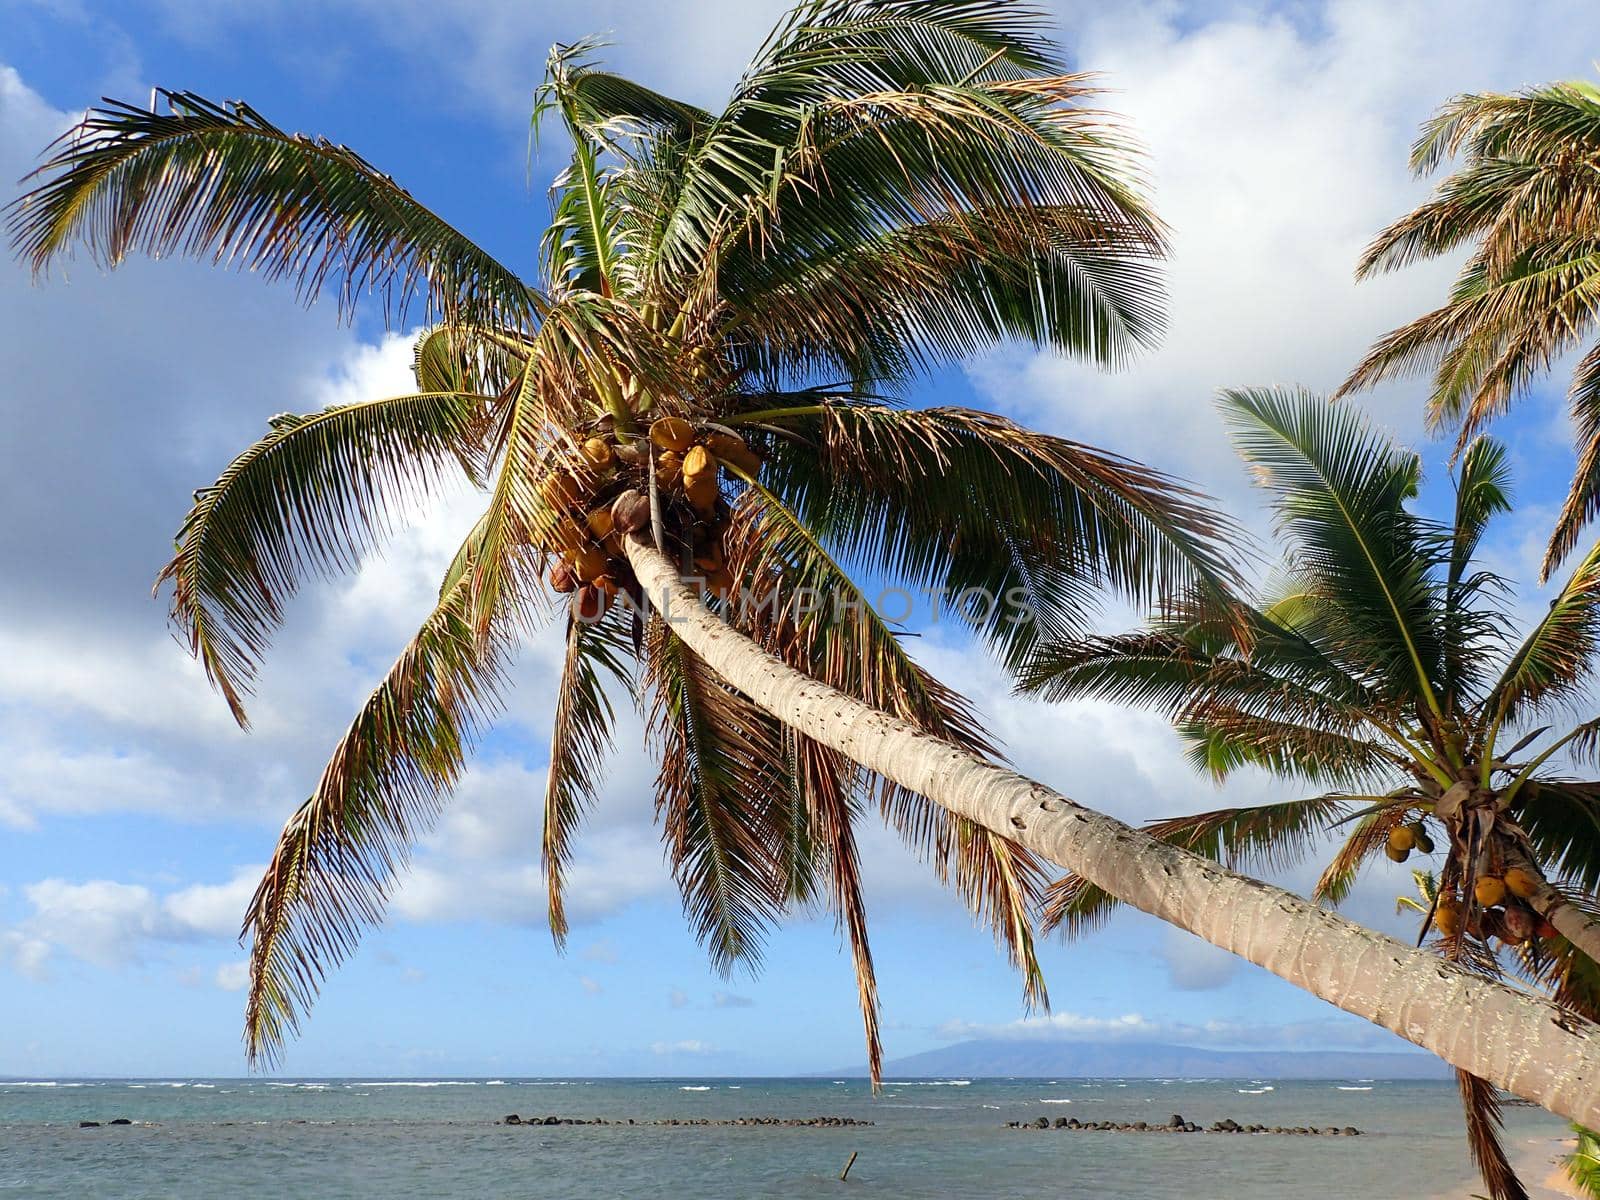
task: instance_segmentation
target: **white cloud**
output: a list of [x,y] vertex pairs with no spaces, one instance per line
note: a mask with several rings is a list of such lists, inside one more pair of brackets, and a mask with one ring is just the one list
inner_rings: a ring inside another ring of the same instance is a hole
[[[1297,19],[1266,4],[1236,4],[1209,13],[1203,6],[1152,2],[1063,9],[1075,60],[1102,74],[1110,106],[1125,116],[1150,152],[1156,207],[1172,231],[1169,335],[1162,347],[1119,376],[1099,376],[1077,363],[1020,351],[999,354],[970,368],[983,394],[1044,425],[1177,470],[1232,499],[1247,491],[1210,401],[1221,387],[1298,382],[1324,390],[1336,385],[1376,335],[1443,301],[1451,263],[1434,264],[1357,286],[1352,275],[1360,250],[1375,233],[1421,198],[1426,186],[1410,178],[1405,155],[1419,123],[1453,93],[1590,73],[1591,46],[1600,35],[1600,9],[1573,1],[1516,6],[1473,0],[1394,5],[1384,0],[1331,0]],[[1400,385],[1376,392],[1367,402],[1406,437],[1420,431],[1420,390]]]
[[220,965],[216,970],[213,979],[215,986],[224,991],[234,992],[243,990],[249,984],[249,960],[239,960]]
[[579,981],[580,985],[586,994],[592,996],[601,994],[604,990],[603,986],[596,980],[589,976],[585,975],[579,977]]
[[755,1006],[755,1001],[749,997],[717,990],[713,995],[713,1008],[749,1008]]
[[682,990],[678,988],[671,988],[668,994],[668,1003],[670,1008],[675,1009],[680,1009],[686,1007],[689,1003],[689,999],[686,993]]
[[30,910],[14,927],[0,930],[0,960],[30,979],[41,977],[50,958],[61,954],[107,969],[142,963],[156,946],[235,939],[260,867],[241,868],[227,884],[187,886],[161,896],[145,885],[103,880],[75,882],[53,877],[25,885],[20,891]]
[[672,1042],[657,1041],[651,1044],[651,1052],[658,1056],[703,1056],[717,1053],[716,1047],[700,1040],[681,1040]]
[[1170,927],[1163,932],[1159,953],[1167,966],[1169,983],[1174,989],[1182,991],[1203,991],[1222,987],[1234,977],[1242,960],[1231,954],[1178,929]]

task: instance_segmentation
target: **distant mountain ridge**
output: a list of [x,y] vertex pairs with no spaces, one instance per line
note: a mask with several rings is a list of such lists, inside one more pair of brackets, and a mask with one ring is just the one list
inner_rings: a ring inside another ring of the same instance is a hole
[[[969,1041],[885,1062],[884,1076],[901,1078],[960,1077],[1000,1077],[1310,1079],[1432,1080],[1450,1078],[1450,1068],[1439,1059],[1425,1054],[1347,1051],[1232,1051],[1153,1043],[1088,1043],[993,1039]],[[866,1075],[865,1066],[828,1073],[849,1077]]]

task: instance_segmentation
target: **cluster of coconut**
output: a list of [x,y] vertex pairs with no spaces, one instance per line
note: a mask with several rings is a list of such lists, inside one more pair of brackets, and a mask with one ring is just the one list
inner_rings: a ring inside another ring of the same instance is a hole
[[1532,872],[1521,868],[1510,868],[1501,875],[1483,874],[1476,879],[1473,889],[1476,911],[1470,912],[1454,894],[1442,896],[1435,910],[1434,922],[1442,934],[1453,937],[1463,929],[1484,939],[1495,937],[1508,946],[1521,946],[1534,937],[1547,938],[1555,936],[1557,929],[1525,903],[1538,892],[1542,881]]
[[1388,833],[1386,852],[1391,861],[1402,863],[1406,861],[1413,849],[1423,854],[1434,853],[1435,845],[1422,822],[1418,821],[1409,825],[1395,827]]
[[711,591],[725,597],[736,583],[726,563],[723,537],[728,514],[721,487],[724,467],[741,476],[754,476],[762,460],[738,435],[727,429],[701,430],[683,417],[667,416],[653,421],[646,436],[618,432],[607,422],[583,443],[574,470],[551,472],[541,484],[541,494],[550,507],[567,511],[541,543],[555,558],[548,580],[555,591],[573,594],[575,611],[582,620],[597,620],[621,591],[637,597],[637,585],[625,554],[623,539],[652,525],[650,482],[653,475],[665,533]]
[[[1533,871],[1513,866],[1501,874],[1479,873],[1472,888],[1474,905],[1465,904],[1452,888],[1440,896],[1434,912],[1433,923],[1443,936],[1454,937],[1464,929],[1470,934],[1486,939],[1494,936],[1507,946],[1521,946],[1534,937],[1546,938],[1556,936],[1558,930],[1526,903],[1541,889],[1542,881]],[[1388,834],[1386,852],[1391,861],[1405,862],[1413,849],[1425,854],[1433,853],[1435,846],[1421,821],[1409,825],[1396,827]]]

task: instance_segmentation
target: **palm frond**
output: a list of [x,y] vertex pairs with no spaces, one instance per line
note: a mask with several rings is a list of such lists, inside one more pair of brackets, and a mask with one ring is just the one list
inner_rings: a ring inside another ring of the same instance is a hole
[[606,689],[612,683],[631,695],[633,679],[628,660],[631,650],[631,629],[622,604],[608,609],[598,621],[586,621],[569,614],[564,665],[558,686],[554,728],[550,741],[550,764],[544,801],[542,861],[547,883],[549,925],[558,948],[564,944],[568,929],[564,900],[564,875],[578,827],[585,813],[598,802],[605,764],[610,751],[615,713]]
[[781,818],[775,811],[784,790],[782,733],[771,719],[727,685],[687,648],[658,616],[652,616],[646,635],[646,682],[651,696],[646,719],[649,737],[660,763],[657,785],[657,809],[669,847],[669,859],[691,927],[709,951],[713,965],[725,972],[741,961],[752,967],[759,965],[763,938],[782,913],[787,897],[787,880],[781,855]]
[[1577,441],[1577,466],[1572,484],[1549,540],[1539,575],[1543,583],[1576,546],[1581,531],[1600,511],[1600,343],[1586,353],[1575,367],[1568,397]]
[[1513,722],[1523,717],[1548,711],[1549,707],[1575,695],[1592,676],[1600,633],[1600,542],[1596,543],[1576,568],[1547,611],[1512,656],[1485,702],[1485,709],[1496,722]]
[[[989,758],[997,753],[967,702],[915,664],[889,624],[796,515],[758,481],[749,478],[727,535],[730,567],[738,578],[760,581],[767,594],[750,595],[730,614],[736,625],[790,665],[938,736]],[[1040,871],[1032,857],[1004,838],[985,837],[977,825],[887,781],[867,775],[860,783],[876,793],[883,815],[919,854],[930,860],[942,881],[952,882],[976,916],[986,921],[1021,971],[1029,1001],[1043,1003],[1042,975],[1031,945],[1031,914],[1039,903]]]
[[1498,1089],[1492,1084],[1466,1071],[1456,1070],[1456,1076],[1465,1114],[1469,1147],[1475,1164],[1493,1200],[1527,1200],[1528,1194],[1515,1172],[1503,1145],[1503,1117]]
[[327,971],[352,953],[363,927],[380,922],[389,889],[417,837],[431,826],[454,787],[471,743],[497,708],[509,657],[508,630],[497,622],[486,639],[473,630],[466,579],[451,588],[359,712],[332,755],[314,792],[286,824],[265,874],[252,899],[242,934],[251,944],[245,1040],[252,1061],[273,1063],[313,1000]]
[[1341,652],[1384,680],[1391,696],[1410,696],[1436,714],[1441,710],[1435,688],[1443,658],[1438,629],[1440,598],[1431,571],[1435,554],[1428,533],[1403,505],[1419,484],[1420,461],[1372,431],[1354,408],[1321,402],[1302,390],[1270,389],[1225,391],[1222,403],[1238,448],[1263,485],[1273,493],[1279,527],[1295,541],[1295,571],[1314,581],[1321,603],[1339,615]]
[[909,588],[940,590],[951,602],[941,615],[967,624],[996,648],[1010,667],[1019,667],[1039,643],[1080,632],[1096,590],[1108,585],[1138,602],[1154,602],[1197,586],[1222,595],[1235,576],[1226,543],[1235,530],[1198,495],[1160,473],[1074,442],[1029,432],[997,416],[961,409],[901,409],[864,403],[829,402],[781,421],[805,440],[775,439],[762,480],[820,538],[845,559]]
[[339,406],[306,416],[281,415],[272,419],[272,432],[233,461],[212,486],[202,489],[178,534],[175,553],[156,583],[173,582],[172,617],[242,726],[247,724],[243,702],[266,646],[303,574],[350,569],[389,533],[397,509],[428,494],[451,466],[475,481],[481,468],[485,396],[435,392]]
[[1402,806],[1386,806],[1371,810],[1354,822],[1352,829],[1321,874],[1312,891],[1312,897],[1321,903],[1336,907],[1347,898],[1364,863],[1383,848],[1390,832],[1405,822],[1412,810]]
[[455,321],[528,328],[543,305],[538,295],[504,266],[348,148],[279,129],[242,101],[221,106],[191,93],[159,91],[166,113],[106,100],[56,143],[54,154],[34,175],[47,178],[8,207],[8,229],[19,252],[39,272],[79,241],[101,265],[115,266],[132,250],[159,256],[183,253],[293,282],[301,298],[310,303],[329,281],[337,282],[341,306],[348,310],[363,293],[378,292],[389,315],[402,320],[408,300],[420,293],[428,312]]

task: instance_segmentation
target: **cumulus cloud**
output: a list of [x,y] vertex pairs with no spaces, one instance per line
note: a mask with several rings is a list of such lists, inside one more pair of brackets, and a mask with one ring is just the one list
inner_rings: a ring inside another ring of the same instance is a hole
[[1231,954],[1180,930],[1169,928],[1164,931],[1159,952],[1167,967],[1169,985],[1180,991],[1202,991],[1220,988],[1234,978],[1242,960]]
[[189,886],[160,895],[145,885],[103,880],[77,882],[52,877],[25,885],[20,891],[31,911],[12,929],[0,931],[10,964],[24,976],[39,977],[51,957],[63,955],[105,968],[144,963],[152,948],[161,944],[192,943],[236,937],[240,919],[260,868],[243,868],[226,884]]
[[[1447,97],[1465,90],[1513,88],[1531,81],[1591,74],[1591,47],[1600,35],[1600,9],[1572,0],[1515,7],[1483,0],[1391,4],[1383,0],[1332,0],[1295,12],[1265,4],[1196,5],[1146,0],[1115,6],[1058,6],[1076,60],[1103,75],[1111,108],[1124,115],[1148,150],[1156,208],[1171,228],[1169,333],[1163,345],[1124,373],[1106,376],[1053,356],[1019,351],[1001,352],[969,368],[982,394],[1040,424],[1177,470],[1234,500],[1248,489],[1210,402],[1219,387],[1299,382],[1320,390],[1334,387],[1378,334],[1443,301],[1453,264],[1435,263],[1357,286],[1352,273],[1361,249],[1379,229],[1418,201],[1428,186],[1409,177],[1406,152],[1419,124]],[[1415,385],[1383,388],[1366,400],[1386,422],[1408,437],[1420,434],[1420,389]]]

